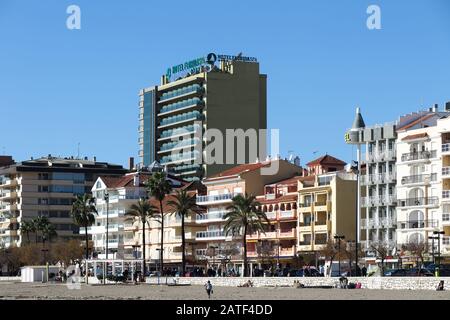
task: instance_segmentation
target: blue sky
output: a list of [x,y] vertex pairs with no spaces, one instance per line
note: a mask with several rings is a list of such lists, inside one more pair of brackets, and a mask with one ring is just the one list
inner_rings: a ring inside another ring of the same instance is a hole
[[[137,157],[138,95],[139,89],[157,83],[168,66],[212,52],[235,54],[242,51],[244,55],[258,57],[262,73],[268,74],[268,126],[280,129],[281,151],[284,156],[291,149],[301,157],[303,164],[316,156],[312,152],[329,153],[347,161],[352,158],[352,148],[344,143],[344,132],[352,123],[355,107],[360,106],[367,124],[393,121],[400,115],[450,100],[450,2],[445,0],[401,1],[360,0],[270,1],[162,1],[50,0],[42,1],[0,0],[0,109],[1,113],[0,149],[20,160],[49,154],[65,156],[76,155],[79,142],[81,155],[126,165],[129,156]],[[66,25],[66,8],[73,3],[81,7],[82,30],[67,30]],[[381,7],[382,30],[368,30],[366,26],[367,8],[371,3]]]

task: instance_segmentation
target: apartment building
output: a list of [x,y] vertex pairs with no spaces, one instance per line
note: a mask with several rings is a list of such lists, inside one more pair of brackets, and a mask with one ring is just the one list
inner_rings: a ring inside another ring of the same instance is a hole
[[[94,160],[69,158],[59,158],[50,156],[19,162],[11,162],[7,165],[0,168],[0,244],[6,247],[20,246],[28,240],[20,230],[20,223],[28,221],[39,216],[47,216],[51,223],[55,225],[58,237],[63,240],[79,236],[79,227],[74,225],[70,213],[74,197],[80,194],[89,193],[96,178],[101,175],[111,176],[122,175],[127,171],[122,166]],[[34,235],[30,234],[30,238],[34,239]]]
[[[266,109],[266,75],[260,73],[259,64],[255,58],[239,56],[233,57],[211,53],[207,57],[203,57],[169,68],[166,74],[162,76],[160,85],[140,90],[139,115],[139,153],[141,164],[148,167],[155,160],[170,167],[176,176],[189,181],[211,176],[238,164],[236,154],[237,147],[234,148],[234,163],[228,163],[225,139],[223,145],[223,159],[210,164],[203,161],[207,156],[204,149],[210,142],[204,134],[209,129],[217,129],[225,136],[226,130],[238,128],[245,130],[250,129],[258,130],[267,128]],[[258,140],[256,152],[265,156],[265,140],[262,144]],[[257,156],[247,154],[245,163],[252,163]]]
[[357,186],[356,175],[343,171],[346,163],[331,156],[327,155],[307,164],[309,172],[319,172],[319,174],[309,176],[298,180],[298,202],[297,253],[300,255],[314,257],[316,260],[320,258],[320,252],[329,240],[333,240],[335,235],[344,236],[347,241],[355,241],[356,237],[356,217],[357,201],[356,194]]
[[[180,269],[182,258],[182,221],[180,217],[174,213],[174,209],[168,204],[175,199],[173,194],[167,196],[163,203],[164,221],[164,239],[163,248],[164,268]],[[197,223],[202,216],[203,208],[199,208],[199,212],[193,213],[184,218],[185,247],[186,267],[188,270],[196,266],[204,266],[203,261],[197,259],[195,254],[196,248],[196,233],[202,230],[202,226]],[[146,236],[148,240],[147,257],[149,257],[151,264],[150,269],[159,270],[160,257],[161,231],[161,224],[156,220],[150,220],[150,227]],[[193,196],[206,193],[206,189],[200,182],[196,181],[188,182],[183,181],[176,189],[183,189]],[[159,208],[159,202],[153,199],[150,201],[155,207]],[[139,244],[141,244],[142,232],[138,235]]]
[[[95,204],[97,211],[96,220],[93,226],[88,228],[88,234],[92,235],[92,239],[94,248],[94,258],[102,259],[106,259],[106,229],[108,224],[108,259],[133,259],[138,258],[142,255],[140,244],[142,242],[139,238],[139,230],[142,229],[142,225],[138,220],[134,221],[126,219],[125,214],[132,204],[135,204],[139,199],[148,197],[144,183],[151,177],[151,172],[132,172],[121,176],[111,177],[98,177],[92,188],[92,193],[95,198]],[[79,234],[84,234],[85,231],[81,229]]]
[[257,200],[261,205],[258,210],[265,213],[270,222],[267,227],[265,232],[260,232],[247,236],[247,243],[249,262],[261,268],[266,269],[271,265],[275,265],[281,268],[287,265],[292,264],[297,252],[297,228],[298,224],[297,219],[298,181],[303,179],[308,180],[314,179],[313,176],[304,177],[302,176],[295,176],[284,180],[269,184],[264,187],[264,195],[257,196]]
[[[429,253],[437,252],[439,246],[442,255],[450,256],[449,229],[444,227],[449,226],[450,201],[450,177],[449,173],[450,159],[448,148],[450,140],[450,112],[439,112],[437,105],[430,110],[415,114],[412,120],[410,115],[401,118],[403,124],[398,126],[397,157],[397,189],[398,197],[397,230],[397,241],[399,249],[406,244],[420,242],[427,243]],[[447,230],[447,234],[441,237],[439,245],[437,240],[433,241],[429,239],[433,232]],[[434,243],[435,249],[431,248]]]
[[[207,195],[197,197],[197,204],[201,205],[206,207],[206,214],[197,218],[196,224],[202,226],[203,230],[196,233],[196,254],[198,258],[204,260],[211,267],[219,268],[232,267],[238,272],[242,273],[242,253],[241,236],[236,236],[226,235],[223,230],[225,222],[223,218],[227,211],[227,207],[232,204],[232,198],[238,194],[245,194],[260,195],[264,194],[265,187],[272,183],[299,175],[303,174],[303,169],[296,165],[285,160],[276,159],[276,160],[240,165],[203,180],[207,190]],[[278,166],[278,171],[274,174],[264,175],[261,170],[270,166]],[[289,217],[292,227],[295,228],[295,222],[292,224],[292,217]],[[294,238],[291,232],[285,239]],[[254,249],[250,245],[250,251]],[[287,207],[284,207],[287,213]],[[250,241],[255,240],[250,238]]]

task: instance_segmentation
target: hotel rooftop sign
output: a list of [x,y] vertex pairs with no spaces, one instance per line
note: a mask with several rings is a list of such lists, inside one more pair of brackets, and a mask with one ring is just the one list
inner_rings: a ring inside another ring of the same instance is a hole
[[201,57],[176,65],[168,68],[166,72],[166,76],[169,81],[173,75],[174,76],[178,75],[181,76],[187,74],[194,74],[200,72],[207,72],[211,70],[216,61],[234,61],[253,62],[257,62],[257,59],[253,57],[245,57],[241,55],[236,56],[210,53],[205,57]]

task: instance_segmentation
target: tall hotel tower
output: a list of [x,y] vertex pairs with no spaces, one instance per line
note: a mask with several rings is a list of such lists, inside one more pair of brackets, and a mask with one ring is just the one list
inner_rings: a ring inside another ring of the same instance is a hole
[[[219,173],[238,164],[236,160],[231,164],[227,159],[225,147],[227,143],[225,134],[227,129],[254,129],[258,130],[267,128],[266,107],[266,75],[260,74],[259,65],[255,58],[236,56],[217,55],[212,53],[205,56],[168,68],[166,74],[162,76],[160,85],[140,90],[139,115],[139,158],[142,166],[148,166],[155,161],[170,168],[174,175],[189,181],[196,180]],[[194,161],[194,159],[205,159],[206,155],[205,149],[209,143],[218,143],[204,134],[208,129],[218,129],[223,135],[223,156],[212,153],[214,157],[219,156],[219,161],[210,165],[210,161]],[[258,155],[265,155],[265,142],[259,139],[258,145],[254,147],[245,142],[246,155],[245,163],[256,162],[247,151],[256,147]],[[234,151],[239,140],[234,138]],[[235,151],[233,159],[237,159]]]

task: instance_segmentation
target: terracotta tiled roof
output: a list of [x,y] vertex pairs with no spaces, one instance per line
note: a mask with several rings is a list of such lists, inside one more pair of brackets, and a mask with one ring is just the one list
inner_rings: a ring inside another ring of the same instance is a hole
[[309,176],[298,176],[292,177],[269,185],[288,185],[295,184],[299,181],[307,181],[314,180],[315,178],[314,174]]
[[220,173],[212,176],[206,179],[207,180],[218,179],[216,178],[226,177],[237,176],[242,173],[256,170],[265,166],[271,165],[270,164],[270,162],[264,162],[262,163],[243,164],[232,168],[231,168]]
[[298,198],[298,195],[296,194],[289,194],[273,199],[265,199],[263,195],[261,198],[257,198],[257,201],[262,204],[271,204],[287,202],[296,202]]
[[325,155],[308,163],[307,166],[311,166],[319,164],[331,164],[346,165],[346,162],[329,155]]
[[407,136],[402,139],[402,141],[418,139],[423,138],[427,138],[429,137],[427,133],[419,133],[421,134],[409,135]]
[[436,114],[434,113],[430,113],[432,114],[427,114],[423,116],[422,116],[416,120],[404,126],[397,128],[397,130],[405,130],[412,127],[417,124],[430,118]]

